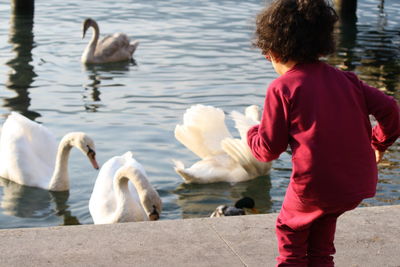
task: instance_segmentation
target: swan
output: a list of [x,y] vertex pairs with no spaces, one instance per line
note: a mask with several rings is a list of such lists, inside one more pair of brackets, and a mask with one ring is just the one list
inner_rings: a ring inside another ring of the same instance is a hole
[[95,224],[105,224],[123,222],[140,221],[157,220],[162,210],[162,204],[159,195],[149,182],[145,171],[142,165],[133,158],[132,153],[129,151],[121,156],[116,156],[108,160],[102,167],[96,180],[94,188],[89,201],[89,210]]
[[235,183],[249,180],[263,175],[267,175],[271,167],[271,163],[259,162],[252,154],[250,149],[247,144],[247,131],[251,126],[259,123],[259,107],[256,105],[251,105],[245,109],[245,114],[234,111],[230,114],[235,122],[235,127],[240,133],[240,139],[232,137],[225,124],[225,115],[222,109],[204,105],[198,104],[187,109],[183,117],[183,125],[177,125],[175,129],[175,138],[202,159],[186,169],[182,161],[177,160],[173,160],[175,165],[174,169],[184,180],[187,183],[202,183],[225,182]]
[[52,191],[69,191],[68,162],[70,151],[73,146],[77,148],[89,158],[89,160],[95,169],[99,168],[95,156],[95,148],[93,140],[83,132],[72,132],[65,135],[61,140],[57,148],[56,138],[47,128],[15,112],[11,112],[3,125],[0,140],[0,176],[19,184],[29,186],[36,187]]
[[253,199],[249,197],[244,197],[235,202],[234,208],[233,207],[225,205],[221,205],[217,207],[210,217],[215,217],[234,216],[245,215],[246,213],[246,209],[250,209],[253,213],[258,213],[258,211],[253,207],[255,207],[255,203]]
[[82,63],[89,64],[107,63],[110,62],[127,61],[132,59],[132,55],[136,49],[139,43],[138,41],[130,41],[126,34],[120,33],[116,33],[112,35],[108,35],[99,42],[99,27],[96,21],[88,17],[83,23],[83,39],[85,36],[86,32],[89,28],[93,26],[94,32],[91,39],[83,53],[81,59]]

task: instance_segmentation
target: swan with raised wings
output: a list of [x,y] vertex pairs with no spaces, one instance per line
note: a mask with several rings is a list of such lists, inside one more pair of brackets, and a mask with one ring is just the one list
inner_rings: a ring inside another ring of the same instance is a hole
[[183,125],[177,125],[175,129],[175,138],[202,159],[187,169],[181,161],[175,160],[175,170],[184,180],[187,183],[240,182],[249,180],[269,173],[271,163],[259,162],[252,154],[247,144],[247,132],[250,127],[259,123],[259,108],[255,105],[251,105],[245,109],[245,114],[234,111],[230,114],[235,122],[235,126],[239,132],[241,139],[233,138],[225,123],[225,115],[222,109],[198,104],[187,109],[183,117]]
[[133,41],[131,42],[127,35],[123,33],[116,33],[112,35],[106,35],[103,39],[99,41],[99,36],[100,34],[99,27],[96,21],[88,17],[83,23],[83,37],[84,39],[87,30],[91,27],[93,28],[94,32],[91,39],[83,53],[81,59],[82,63],[89,64],[94,64],[114,62],[124,61],[128,61],[132,59],[132,56],[136,49],[139,43],[138,41]]
[[162,204],[159,195],[147,179],[147,175],[142,165],[134,159],[131,152],[127,152],[121,156],[116,156],[108,160],[101,168],[94,187],[89,203],[89,210],[95,224],[103,224],[138,221],[158,220],[162,210]]
[[87,156],[94,168],[98,169],[99,167],[95,158],[95,148],[93,140],[86,134],[82,132],[72,132],[65,135],[57,146],[56,138],[47,128],[13,111],[8,117],[3,125],[0,140],[0,176],[19,184],[40,188],[53,191],[69,191],[68,161],[71,148],[76,147]]

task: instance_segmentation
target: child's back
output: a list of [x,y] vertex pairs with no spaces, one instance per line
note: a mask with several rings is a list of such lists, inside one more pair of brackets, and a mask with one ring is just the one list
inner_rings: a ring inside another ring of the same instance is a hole
[[[281,134],[280,142],[275,139],[274,146],[282,146],[276,150],[285,151],[287,144],[287,136],[284,131],[291,137],[289,141],[293,154],[293,178],[296,185],[295,189],[304,201],[323,204],[344,203],[373,196],[375,192],[377,172],[375,161],[375,156],[371,147],[371,127],[369,119],[369,114],[380,117],[385,120],[384,124],[392,124],[392,118],[381,114],[383,107],[390,105],[396,108],[397,104],[393,99],[360,82],[353,73],[340,71],[320,61],[312,63],[299,64],[278,78],[271,84],[268,93],[268,101],[265,106],[269,119],[273,117],[290,116],[286,119],[281,121],[281,126],[266,127],[266,135],[272,135],[279,129],[276,135]],[[283,98],[287,102],[282,104],[283,110],[275,108]],[[285,125],[289,120],[290,126]],[[261,150],[257,154],[264,154]]]

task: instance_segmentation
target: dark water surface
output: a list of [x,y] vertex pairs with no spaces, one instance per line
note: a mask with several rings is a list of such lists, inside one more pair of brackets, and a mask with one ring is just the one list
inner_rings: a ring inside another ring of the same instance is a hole
[[[241,109],[250,104],[262,105],[266,86],[277,76],[271,66],[251,44],[255,16],[263,6],[264,1],[199,1],[111,1],[107,0],[94,2],[78,0],[63,1],[37,0],[34,18],[12,17],[8,1],[0,3],[0,78],[0,124],[11,111],[17,111],[45,125],[60,139],[65,133],[78,130],[87,132],[96,142],[98,162],[103,164],[107,159],[131,149],[136,159],[146,167],[151,182],[159,192],[164,204],[162,219],[175,219],[208,216],[216,206],[225,203],[230,204],[243,195],[252,196],[261,212],[267,213],[279,210],[291,172],[290,154],[285,153],[275,161],[270,175],[235,185],[224,183],[204,185],[186,185],[173,169],[172,159],[179,159],[190,165],[198,158],[175,140],[173,133],[176,124],[180,123],[185,109],[196,103],[218,106],[228,112]],[[327,59],[330,63],[355,72],[367,82],[400,100],[400,1],[386,0],[383,8],[378,6],[379,0],[358,0],[357,21],[343,21],[337,30],[339,47],[336,54]],[[70,224],[92,224],[88,203],[97,174],[80,152],[72,150],[69,168],[72,189],[67,193],[50,193],[44,190],[20,186],[0,178],[0,228],[35,227]],[[82,40],[81,23],[87,16],[99,21],[101,35],[117,32],[124,32],[140,41],[134,63],[87,67],[81,65],[80,56],[90,38]],[[388,152],[385,160],[380,166],[380,180],[376,197],[365,201],[361,205],[400,204],[400,145],[398,141]],[[228,121],[229,128],[234,132],[233,123]]]

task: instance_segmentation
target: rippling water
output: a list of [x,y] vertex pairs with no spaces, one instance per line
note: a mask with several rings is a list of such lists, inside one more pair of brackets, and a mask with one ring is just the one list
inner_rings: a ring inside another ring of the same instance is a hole
[[[185,109],[196,103],[214,105],[228,112],[237,109],[241,110],[248,104],[262,104],[266,87],[276,76],[271,66],[251,44],[255,16],[264,5],[264,1],[127,1],[99,1],[93,6],[87,1],[78,0],[62,1],[43,0],[36,3],[34,20],[12,17],[8,1],[0,4],[0,15],[3,19],[0,29],[0,106],[1,124],[12,110],[17,111],[45,125],[60,138],[67,132],[75,130],[85,131],[95,139],[99,163],[128,150],[133,151],[135,158],[144,165],[152,182],[161,195],[164,205],[162,219],[172,219],[208,216],[217,205],[225,203],[230,204],[243,195],[254,196],[258,208],[265,213],[279,210],[291,170],[290,155],[285,153],[273,163],[271,175],[235,185],[224,183],[205,185],[186,185],[174,171],[171,159],[180,159],[190,165],[198,158],[174,139],[173,131],[176,124],[180,123]],[[339,50],[327,60],[333,64],[357,72],[363,79],[399,99],[400,56],[400,25],[399,20],[400,4],[396,1],[385,1],[385,7],[380,9],[375,0],[359,0],[358,21],[343,23],[338,29]],[[0,179],[0,228],[6,228],[93,223],[87,206],[97,173],[80,153],[73,149],[69,166],[72,187],[69,193],[50,193],[44,190],[20,186]],[[89,39],[82,39],[81,23],[87,16],[98,20],[102,35],[121,31],[140,41],[135,57],[135,63],[88,67],[81,66],[80,56]],[[377,196],[362,203],[366,205],[400,204],[400,146],[398,141],[390,150],[385,161],[380,168],[381,173]],[[234,133],[233,122],[227,121],[229,127]]]

